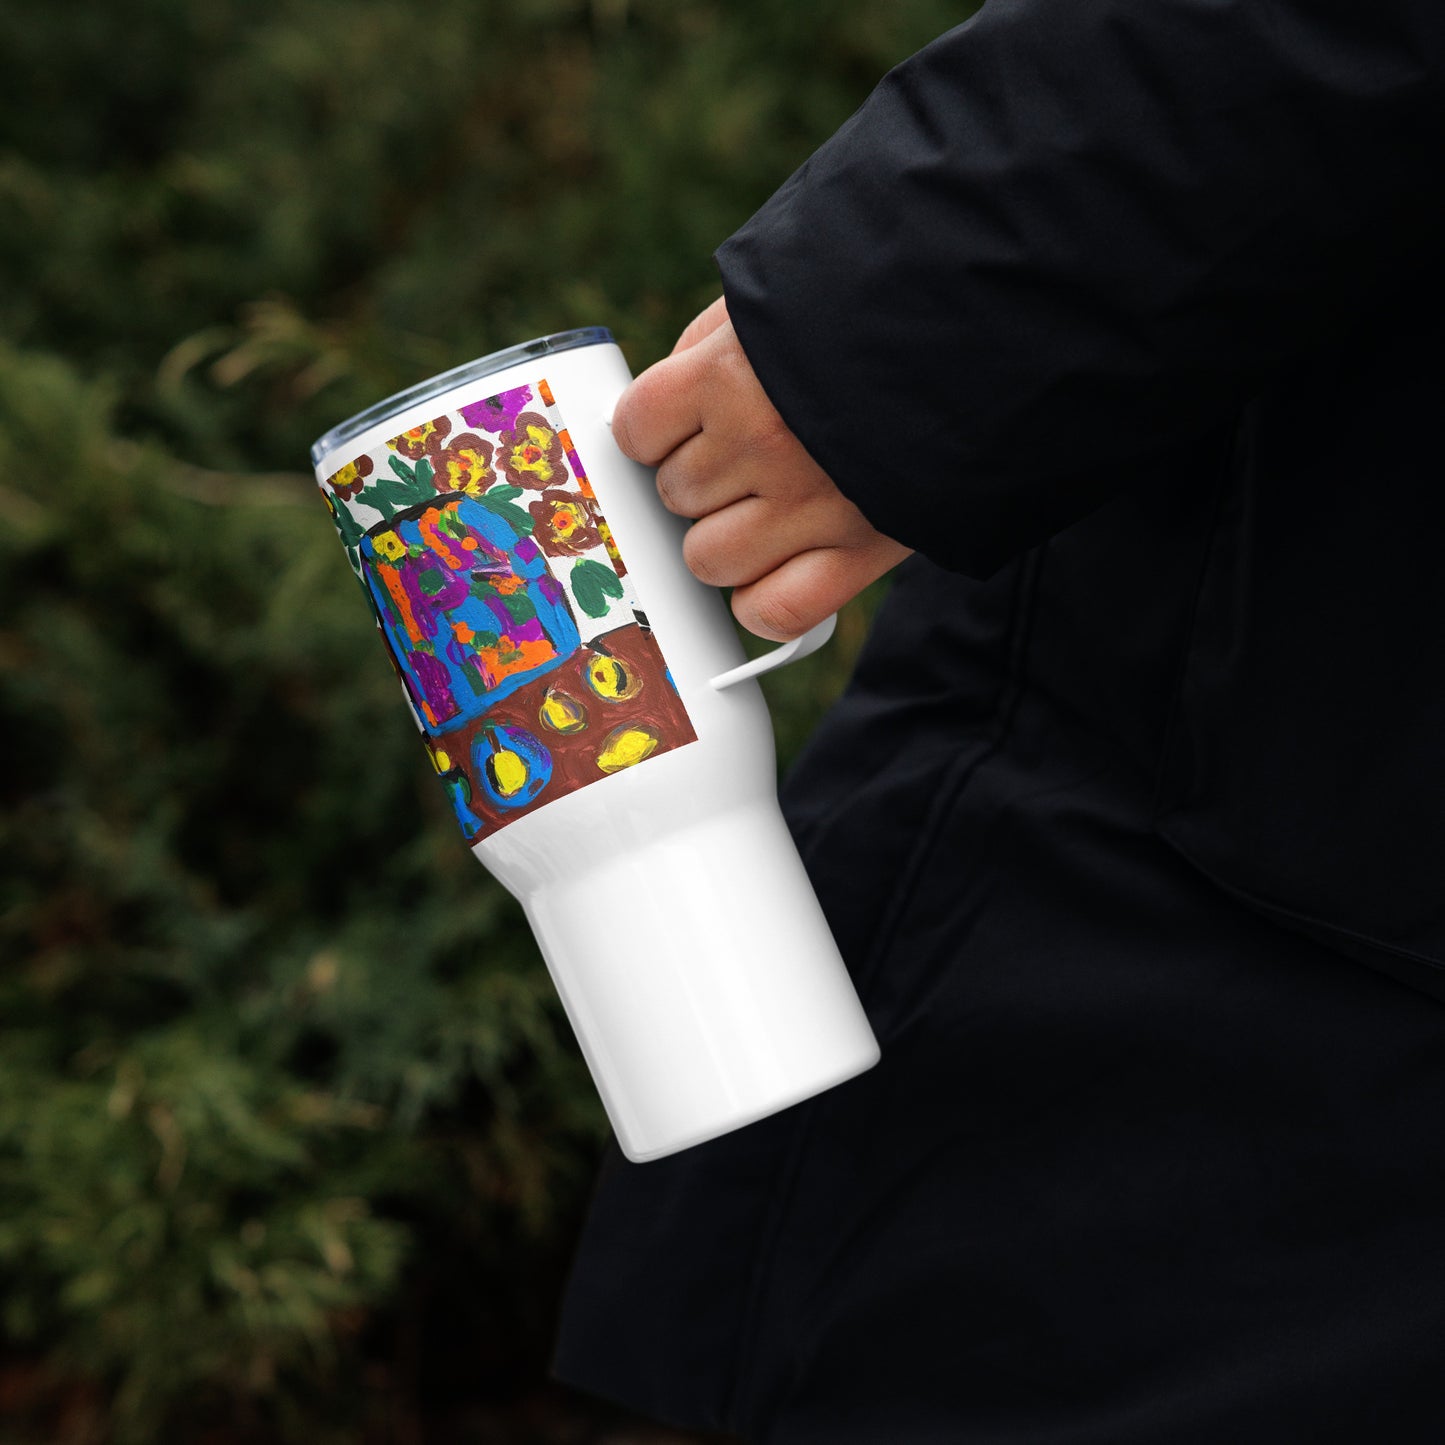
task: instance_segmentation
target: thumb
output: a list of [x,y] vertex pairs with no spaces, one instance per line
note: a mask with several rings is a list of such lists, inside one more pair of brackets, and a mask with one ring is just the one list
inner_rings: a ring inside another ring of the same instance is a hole
[[724,297],[719,297],[685,327],[674,346],[671,354],[675,355],[696,345],[729,320]]
[[758,581],[732,589],[731,607],[735,617],[749,633],[781,642],[798,636],[836,612],[908,555],[911,550],[876,532],[870,540],[861,545],[817,547],[795,555]]

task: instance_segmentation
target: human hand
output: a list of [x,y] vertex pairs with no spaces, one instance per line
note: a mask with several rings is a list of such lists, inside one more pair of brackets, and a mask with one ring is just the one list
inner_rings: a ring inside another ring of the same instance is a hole
[[695,519],[684,540],[684,558],[692,573],[709,586],[732,587],[732,611],[746,630],[775,641],[794,638],[823,620],[908,555],[911,550],[878,532],[817,465],[769,401],[743,351],[721,297],[686,327],[669,357],[640,374],[619,400],[612,421],[613,436],[624,454],[657,468],[658,494],[671,512]]

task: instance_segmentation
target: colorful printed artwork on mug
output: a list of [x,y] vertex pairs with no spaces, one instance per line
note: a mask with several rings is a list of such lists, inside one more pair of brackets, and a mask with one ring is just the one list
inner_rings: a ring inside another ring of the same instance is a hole
[[467,839],[474,843],[538,806],[697,738],[545,379],[473,402],[412,428],[333,472],[322,490]]

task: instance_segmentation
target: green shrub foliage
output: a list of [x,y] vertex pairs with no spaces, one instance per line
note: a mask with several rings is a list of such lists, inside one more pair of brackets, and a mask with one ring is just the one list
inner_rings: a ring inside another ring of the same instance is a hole
[[[968,13],[965,5],[758,0],[439,0],[416,8],[365,0],[123,0],[111,6],[6,6],[0,16],[0,739],[0,1386],[17,1438],[134,1441],[390,1439],[386,1423],[543,1378],[557,1299],[607,1128],[602,1110],[517,907],[466,853],[306,467],[308,442],[348,413],[434,371],[534,335],[587,323],[611,326],[640,370],[718,290],[710,253],[859,102],[888,66]],[[869,612],[866,598],[844,614],[841,644],[769,682],[784,763],[842,682]]]

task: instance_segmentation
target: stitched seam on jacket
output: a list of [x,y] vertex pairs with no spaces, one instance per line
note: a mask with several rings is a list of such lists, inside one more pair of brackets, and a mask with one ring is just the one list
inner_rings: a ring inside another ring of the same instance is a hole
[[996,699],[991,737],[985,747],[957,758],[944,771],[932,806],[902,871],[899,884],[858,971],[858,987],[863,990],[889,956],[898,925],[912,904],[924,865],[936,845],[938,837],[959,796],[979,767],[999,752],[1011,732],[1023,690],[1025,662],[1036,612],[1036,601],[1047,543],[1028,553],[1020,570],[1018,593],[1011,611],[1007,667]]
[[[1008,627],[1008,661],[997,697],[992,735],[985,749],[952,763],[941,780],[938,794],[902,873],[897,892],[858,971],[859,989],[887,954],[891,929],[914,892],[916,881],[953,802],[979,765],[998,751],[1009,736],[1023,689],[1025,665],[1046,543],[1024,555],[1020,563]],[[739,1419],[739,1412],[757,1405],[751,1389],[757,1338],[757,1322],[771,1268],[802,1164],[813,1108],[811,1099],[798,1107],[780,1181],[764,1223],[739,1327],[731,1389],[722,1412],[724,1428],[753,1435],[756,1422]]]
[[1431,956],[1391,943],[1372,934],[1367,934],[1289,906],[1227,880],[1196,859],[1190,848],[1170,833],[1166,826],[1157,829],[1158,836],[1210,882],[1243,903],[1253,911],[1277,921],[1281,919],[1291,920],[1323,946],[1330,946],[1324,934],[1350,940],[1372,950],[1439,972],[1445,969],[1445,963]]
[[[825,813],[794,833],[794,840],[805,867],[837,821],[856,801],[851,793],[836,800]],[[1012,644],[1012,630],[1018,606],[1019,583],[1016,579],[1011,596],[1008,616],[1003,629],[1003,646],[1006,656],[999,688],[992,707],[991,729],[996,727],[999,704],[1009,673],[1008,654]],[[992,731],[985,746],[993,747]]]

